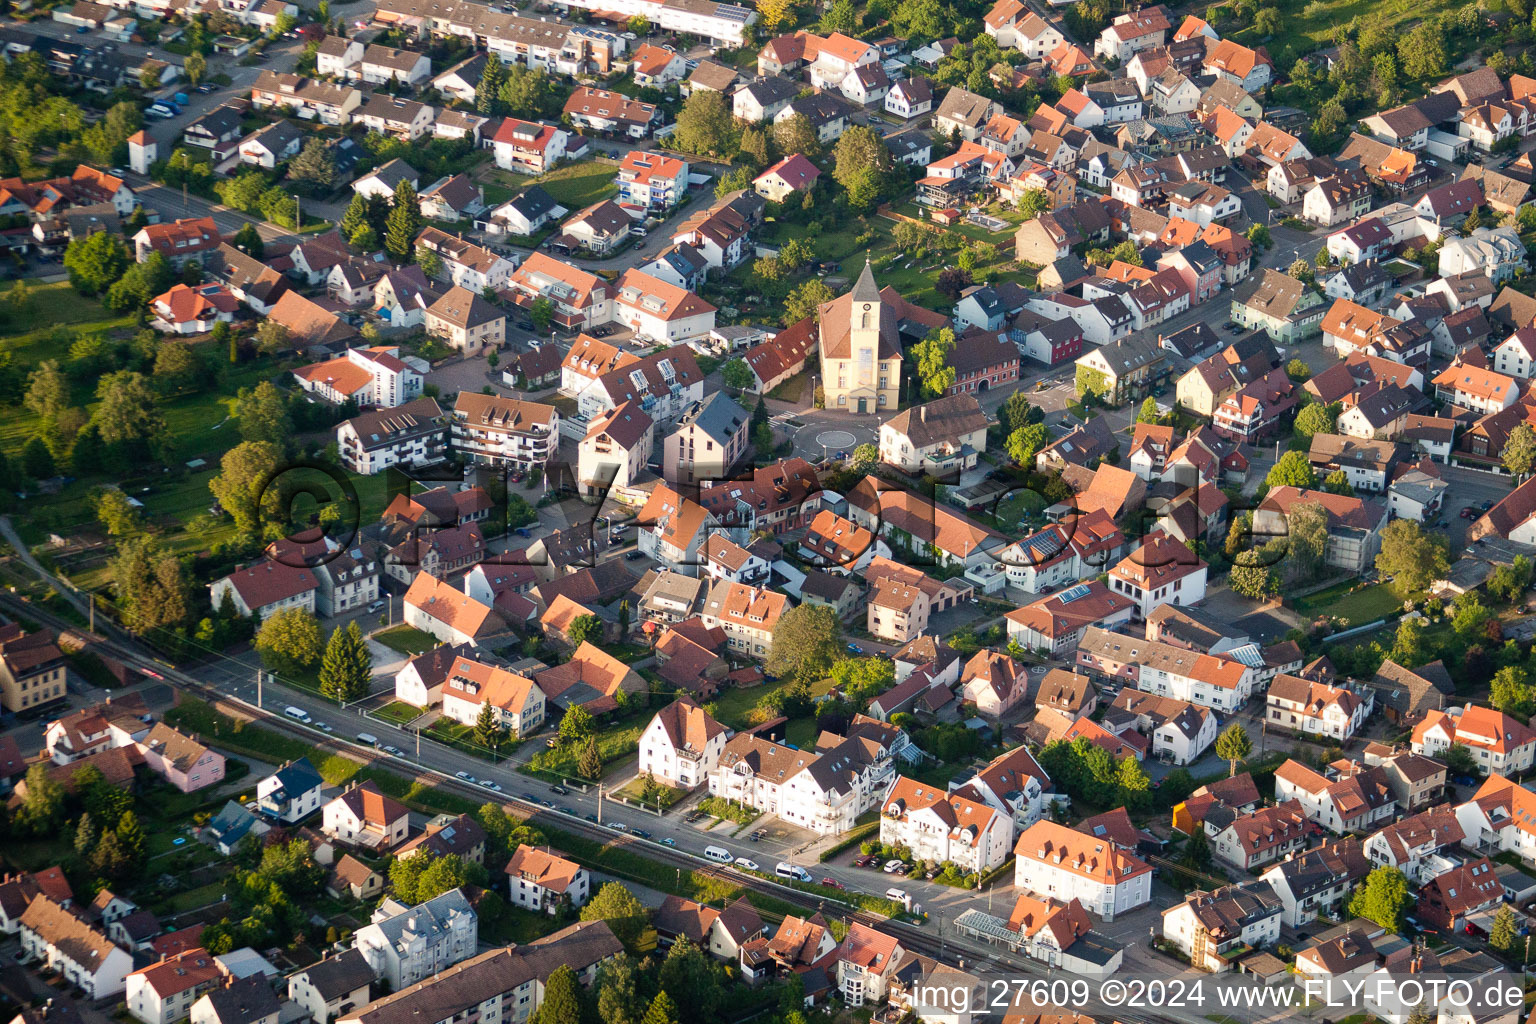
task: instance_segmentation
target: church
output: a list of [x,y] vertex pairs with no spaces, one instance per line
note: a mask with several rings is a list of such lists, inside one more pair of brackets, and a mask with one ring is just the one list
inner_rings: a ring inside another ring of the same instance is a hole
[[948,318],[905,301],[894,288],[880,289],[876,283],[868,260],[851,292],[822,305],[818,311],[818,346],[825,408],[861,413],[895,411],[900,404],[903,332],[920,339],[930,331],[950,324]]

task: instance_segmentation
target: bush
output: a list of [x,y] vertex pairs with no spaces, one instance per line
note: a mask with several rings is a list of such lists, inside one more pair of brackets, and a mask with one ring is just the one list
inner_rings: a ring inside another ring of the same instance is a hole
[[717,818],[732,821],[742,825],[748,824],[760,816],[761,812],[734,801],[719,797],[710,796],[705,798],[698,803],[698,809]]

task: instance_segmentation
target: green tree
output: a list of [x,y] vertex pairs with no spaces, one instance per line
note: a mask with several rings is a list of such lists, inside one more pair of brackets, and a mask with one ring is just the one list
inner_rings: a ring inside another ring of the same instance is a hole
[[509,739],[509,730],[502,722],[500,714],[488,700],[483,702],[474,727],[475,740],[482,746],[495,752]]
[[82,814],[77,824],[74,835],[73,843],[76,854],[87,859],[99,839],[99,833],[91,814],[87,811]]
[[562,963],[553,970],[545,984],[544,999],[530,1017],[530,1024],[582,1024],[582,1001],[580,989],[575,973],[569,965]]
[[1315,472],[1305,452],[1295,451],[1288,451],[1277,461],[1266,476],[1265,483],[1271,488],[1285,486],[1307,489],[1314,488],[1317,481]]
[[95,295],[105,290],[119,279],[131,263],[131,256],[122,235],[104,231],[89,234],[71,241],[66,248],[62,263],[69,272],[72,288],[85,295]]
[[848,128],[839,139],[834,149],[833,179],[846,189],[857,174],[868,169],[882,174],[891,169],[892,158],[889,150],[877,132],[868,126],[855,125]]
[[1443,32],[1432,19],[1422,22],[1398,42],[1398,53],[1404,72],[1412,78],[1421,79],[1437,78],[1446,72],[1446,55]]
[[[1287,365],[1287,375],[1293,382],[1303,383],[1312,377],[1312,369],[1307,363],[1299,358],[1293,358]],[[1319,249],[1320,254],[1326,253],[1326,249]]]
[[210,481],[209,488],[219,503],[231,516],[238,532],[247,537],[255,537],[264,519],[271,522],[277,518],[281,504],[277,488],[271,485],[283,461],[283,450],[269,441],[244,441],[221,457],[221,473]]
[[1444,578],[1449,566],[1444,539],[1425,533],[1420,523],[1407,519],[1396,519],[1381,530],[1381,546],[1375,561],[1376,570],[1384,576],[1393,576],[1400,591],[1411,594],[1422,593],[1434,580]]
[[490,53],[483,68],[481,81],[476,90],[476,107],[479,113],[494,116],[505,112],[500,99],[500,90],[503,84],[507,80],[505,67],[496,53]]
[[164,550],[151,538],[136,535],[120,542],[117,554],[109,566],[122,622],[131,631],[141,634],[164,628],[173,628],[184,623],[190,614],[191,592],[184,565],[173,554]]
[[554,305],[548,298],[541,296],[529,306],[529,318],[541,332],[547,329],[552,321],[555,313]]
[[911,357],[916,361],[917,375],[925,398],[938,398],[955,384],[956,372],[948,363],[949,354],[957,347],[953,330],[947,327],[930,333],[912,348]]
[[1501,453],[1501,461],[1504,467],[1519,480],[1529,474],[1536,463],[1536,430],[1528,423],[1522,422],[1511,431]]
[[1233,565],[1228,574],[1228,585],[1232,591],[1242,596],[1257,600],[1266,598],[1278,592],[1278,583],[1267,565],[1247,565],[1240,563]]
[[[290,347],[290,333],[286,325],[272,319],[265,319],[259,324],[255,333],[255,344],[257,351],[263,355],[275,355]],[[371,230],[365,226],[362,231]]]
[[1389,865],[1383,865],[1372,870],[1361,885],[1357,887],[1349,903],[1349,911],[1352,916],[1373,921],[1393,934],[1400,933],[1404,916],[1413,898],[1406,878],[1400,870]]
[[1475,776],[1480,770],[1477,761],[1467,746],[1459,743],[1453,743],[1442,753],[1441,757],[1450,773],[1457,776]]
[[23,470],[28,477],[34,480],[42,480],[51,478],[55,472],[54,458],[48,446],[40,436],[32,436],[23,447],[21,462]]
[[1482,634],[1485,625],[1491,617],[1491,613],[1482,603],[1477,591],[1467,591],[1457,596],[1453,604],[1452,627],[1459,637],[1469,641]]
[[136,814],[131,810],[127,810],[121,816],[115,830],[123,855],[132,867],[136,868],[142,864],[146,854],[146,837]]
[[821,278],[811,278],[793,289],[785,300],[784,326],[791,326],[810,316],[815,316],[822,305],[837,297]]
[[743,127],[738,144],[738,150],[741,156],[749,161],[758,170],[767,167],[771,161],[771,154],[768,135],[762,128],[755,126]]
[[722,376],[725,386],[739,392],[744,391],[752,387],[755,381],[755,377],[751,369],[744,359],[738,357],[727,362],[722,369]]
[[678,115],[673,140],[678,148],[686,152],[704,156],[725,157],[737,151],[738,143],[730,105],[723,93],[710,89],[704,89],[691,92]]
[[1033,465],[1036,454],[1045,447],[1049,440],[1048,430],[1043,423],[1031,423],[1013,430],[1006,438],[1005,446],[1009,458],[1019,466],[1028,467]]
[[1413,668],[1430,660],[1424,637],[1424,624],[1422,619],[1417,617],[1409,618],[1405,617],[1401,620],[1394,636],[1394,644],[1387,657],[1397,664],[1407,668]]
[[825,34],[840,33],[847,35],[855,35],[859,29],[860,17],[859,7],[854,4],[853,0],[834,0],[819,20],[819,28]]
[[402,180],[395,188],[393,205],[387,218],[384,239],[385,252],[398,261],[407,263],[414,254],[416,238],[421,229],[422,219],[417,193],[409,180]]
[[573,744],[582,743],[593,735],[594,727],[592,716],[580,704],[573,704],[561,718],[558,733],[561,744]]
[[344,704],[368,695],[371,676],[371,656],[355,619],[345,629],[338,627],[334,629],[326,645],[318,678],[322,694]]
[[880,455],[878,447],[870,442],[858,446],[852,451],[850,461],[850,469],[854,472],[861,475],[869,473],[880,461]]
[[1507,904],[1500,907],[1496,915],[1489,934],[1489,945],[1505,955],[1512,955],[1519,951],[1522,944],[1518,932],[1518,925],[1513,909]]
[[603,763],[600,751],[595,736],[588,736],[579,755],[577,767],[578,773],[581,777],[589,781],[596,781],[601,777],[603,769]]
[[111,537],[119,537],[131,536],[141,531],[143,523],[137,508],[130,504],[128,498],[120,489],[113,487],[104,487],[93,493],[92,499],[96,516]]
[[580,911],[580,921],[604,921],[626,949],[635,950],[648,924],[648,915],[644,906],[635,895],[621,883],[612,881],[604,884]]
[[271,671],[281,674],[298,675],[321,659],[325,643],[319,625],[313,614],[301,608],[291,608],[276,613],[263,623],[256,635],[254,645],[266,667]]
[[1151,780],[1138,760],[1132,756],[1126,756],[1119,762],[1116,785],[1116,798],[1119,805],[1134,811],[1146,808],[1151,803],[1152,791]]
[[571,621],[566,633],[572,643],[578,645],[589,640],[595,639],[600,643],[603,638],[603,622],[596,614],[579,615]]
[[1314,403],[1305,406],[1297,413],[1293,427],[1294,434],[1300,439],[1309,443],[1312,437],[1317,434],[1331,434],[1336,432],[1337,418],[1340,408],[1339,404],[1325,405]]
[[1518,666],[1506,666],[1495,673],[1490,685],[1490,702],[1495,709],[1526,719],[1536,710],[1536,688],[1531,685],[1524,669]]
[[28,769],[25,776],[26,793],[15,813],[15,822],[18,827],[35,836],[53,836],[62,824],[67,794],[62,784],[52,778],[45,762],[34,762]]
[[799,605],[788,610],[780,617],[765,666],[767,672],[790,682],[808,684],[824,678],[830,669],[839,650],[841,630],[835,611],[825,606]]
[[312,136],[305,144],[299,153],[289,162],[288,175],[290,179],[313,186],[318,189],[329,188],[336,184],[338,172],[329,148],[320,136]]
[[246,441],[267,443],[280,450],[286,449],[293,430],[286,398],[280,390],[269,381],[262,381],[253,388],[242,389],[238,392],[234,409],[241,437]]
[[599,967],[596,983],[598,1017],[605,1024],[640,1024],[643,1004],[640,992],[640,968],[636,961],[626,953],[620,953]]
[[812,160],[821,154],[821,146],[817,132],[804,114],[794,114],[783,120],[775,123],[772,130],[775,146],[778,152],[785,154],[799,153]]
[[642,1019],[642,1024],[679,1024],[680,1017],[677,1007],[665,991],[660,991],[653,1000]]
[[[367,198],[360,193],[354,193],[338,225],[342,236],[350,240],[356,231],[363,226],[369,223],[369,204]],[[489,73],[490,63],[500,63],[493,53],[488,59],[485,73]]]
[[207,70],[207,60],[201,53],[193,52],[184,59],[184,72],[190,85],[195,86],[199,84]]
[[658,973],[659,988],[673,996],[679,1003],[690,1007],[690,1017],[705,1020],[713,1019],[719,1009],[723,994],[714,962],[696,945],[685,938],[679,938],[672,946]]
[[1266,250],[1272,247],[1273,243],[1271,235],[1267,226],[1263,224],[1255,224],[1250,226],[1245,236],[1257,250]]
[[134,371],[120,370],[103,377],[98,383],[96,394],[100,401],[93,420],[107,444],[120,445],[130,451],[147,453],[165,440],[167,428],[156,397],[147,377]]
[[1237,763],[1249,757],[1252,752],[1252,743],[1247,731],[1240,722],[1234,721],[1219,734],[1215,743],[1215,751],[1217,756],[1229,762],[1229,777],[1235,777]]
[[1142,424],[1156,424],[1161,416],[1155,398],[1148,396],[1143,402],[1136,418],[1135,422]]
[[1346,471],[1340,469],[1329,474],[1323,481],[1323,488],[1328,492],[1349,497],[1353,497],[1355,493]]

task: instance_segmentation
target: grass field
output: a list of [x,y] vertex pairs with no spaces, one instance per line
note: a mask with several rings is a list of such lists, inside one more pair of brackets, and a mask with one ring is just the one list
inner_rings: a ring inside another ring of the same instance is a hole
[[400,701],[393,701],[372,714],[382,719],[399,724],[404,724],[411,721],[425,713],[425,709]]
[[1350,580],[1324,590],[1296,599],[1293,603],[1296,610],[1306,615],[1325,614],[1346,618],[1352,626],[1363,625],[1401,610],[1405,599],[1393,584],[1378,584],[1350,593],[1355,582]]
[[612,197],[618,191],[614,181],[618,170],[616,165],[589,161],[560,166],[544,175],[529,177],[494,168],[488,168],[481,172],[481,181],[487,203],[493,206],[501,204],[533,184],[541,185],[556,201],[574,213],[603,199]]
[[[1461,5],[1445,0],[1314,0],[1287,11],[1282,21],[1282,33],[1272,37],[1263,36],[1252,26],[1232,32],[1224,30],[1221,34],[1249,46],[1265,45],[1274,55],[1282,48],[1288,48],[1293,58],[1330,45],[1335,30],[1349,24],[1352,19],[1370,17],[1384,20],[1387,26],[1407,26],[1434,15],[1457,9]],[[1289,65],[1277,66],[1278,71],[1289,71]]]
[[373,635],[372,639],[400,653],[414,656],[420,654],[438,645],[436,639],[426,632],[407,626],[402,625]]

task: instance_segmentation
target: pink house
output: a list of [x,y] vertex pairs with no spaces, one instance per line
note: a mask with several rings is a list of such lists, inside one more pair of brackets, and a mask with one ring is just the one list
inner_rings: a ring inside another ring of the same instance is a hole
[[1178,275],[1190,297],[1190,305],[1200,305],[1221,291],[1224,265],[1222,258],[1205,242],[1197,241],[1178,250],[1169,253],[1157,260],[1158,269],[1172,270]]
[[191,792],[222,781],[225,776],[225,757],[162,722],[156,724],[138,745],[149,768],[183,793]]

